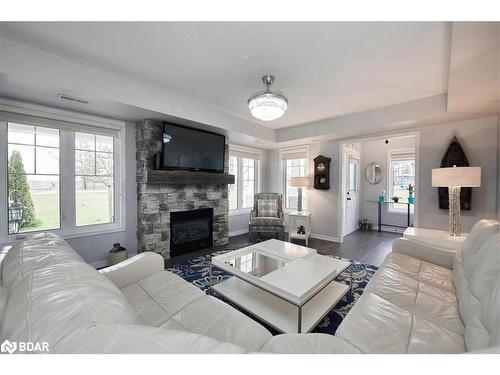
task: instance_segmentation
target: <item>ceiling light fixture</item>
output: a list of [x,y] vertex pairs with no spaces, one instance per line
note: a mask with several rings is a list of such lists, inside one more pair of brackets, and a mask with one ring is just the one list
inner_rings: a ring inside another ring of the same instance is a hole
[[248,100],[248,106],[251,113],[254,117],[263,121],[272,121],[282,117],[287,109],[288,103],[288,99],[281,93],[277,91],[271,91],[270,87],[273,83],[275,79],[273,75],[265,75],[262,79],[264,84],[266,85],[266,90],[253,94]]

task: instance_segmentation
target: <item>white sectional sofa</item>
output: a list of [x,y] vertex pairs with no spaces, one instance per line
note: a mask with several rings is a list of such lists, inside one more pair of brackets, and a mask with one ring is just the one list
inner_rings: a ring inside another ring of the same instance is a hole
[[400,239],[395,242],[393,250],[368,285],[364,293],[341,324],[335,336],[321,334],[285,335],[272,336],[264,327],[228,305],[202,292],[176,275],[163,270],[163,259],[154,253],[144,253],[100,272],[87,265],[65,241],[52,234],[39,234],[19,243],[7,252],[1,264],[0,305],[0,341],[44,341],[49,343],[51,352],[60,353],[234,353],[257,352],[282,353],[425,353],[500,352],[500,236],[498,222],[483,220],[476,225],[466,240],[463,249],[452,252]]

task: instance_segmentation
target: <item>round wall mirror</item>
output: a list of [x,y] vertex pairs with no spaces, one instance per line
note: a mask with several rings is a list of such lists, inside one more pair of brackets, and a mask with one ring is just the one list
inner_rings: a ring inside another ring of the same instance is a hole
[[366,168],[365,173],[365,177],[367,181],[371,184],[378,184],[382,181],[383,175],[383,168],[380,164],[376,162],[371,162]]

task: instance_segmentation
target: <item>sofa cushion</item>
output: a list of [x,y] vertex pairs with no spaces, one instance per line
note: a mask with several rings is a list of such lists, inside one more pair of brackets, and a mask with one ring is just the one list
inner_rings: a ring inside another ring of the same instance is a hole
[[399,307],[393,303],[371,292],[365,291],[338,328],[336,335],[361,351],[368,353],[459,353],[465,351],[463,335],[448,329],[429,320],[421,317],[406,309]]
[[2,270],[2,287],[11,287],[17,281],[19,281],[26,277],[33,271],[51,265],[66,263],[70,262],[85,263],[81,257],[61,238],[54,234],[50,233],[39,233],[19,242],[8,251],[1,264]]
[[246,351],[242,348],[229,343],[221,342],[208,337],[192,333],[137,325],[103,325],[89,330],[77,337],[64,343],[64,345],[56,345],[51,351],[57,353],[94,354],[188,354],[192,353],[217,354],[240,354]]
[[257,199],[257,216],[260,217],[278,217],[278,201],[275,199]]
[[250,351],[257,350],[271,337],[270,333],[262,326],[230,306],[212,297],[206,295],[198,288],[171,272],[163,271],[152,275],[138,282],[121,289],[124,295],[128,299],[140,318],[143,324],[169,329],[182,330],[202,334],[219,340],[233,343]]
[[387,256],[383,264],[383,268],[389,268],[406,275],[416,280],[449,292],[455,294],[455,290],[452,278],[452,271],[444,267],[436,265],[411,257],[407,255],[395,252],[391,252]]
[[5,309],[0,332],[0,341],[7,339],[14,341],[46,341],[52,347],[82,333],[91,328],[104,324],[138,324],[139,320],[133,309],[115,285],[104,276],[87,264],[78,262],[68,262],[49,265],[35,269],[18,281],[10,290],[8,300]]
[[225,342],[229,342],[244,348],[249,351],[256,351],[260,349],[266,341],[273,337],[263,326],[243,314],[229,305],[211,296],[205,295],[190,303],[165,323],[162,327],[168,329],[182,329],[207,336]]
[[499,296],[500,282],[500,233],[497,233],[484,243],[475,255],[475,260],[472,272],[468,280],[464,271],[459,281],[463,287],[468,287],[463,292],[461,296],[464,300],[460,300],[460,307],[466,328],[465,333],[466,345],[468,350],[476,350],[483,349],[494,344],[499,346],[498,337],[498,333],[500,330],[500,300]]
[[151,326],[159,326],[164,323],[191,302],[205,295],[200,289],[194,287],[178,276],[170,272],[163,271],[154,274],[138,282],[121,289],[122,292],[133,307],[143,324]]

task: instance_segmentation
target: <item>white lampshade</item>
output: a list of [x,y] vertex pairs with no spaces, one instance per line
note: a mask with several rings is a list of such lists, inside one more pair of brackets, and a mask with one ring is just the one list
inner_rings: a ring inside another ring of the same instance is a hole
[[301,188],[299,187],[308,188],[309,186],[309,178],[307,177],[291,177],[291,187],[296,187]]
[[480,187],[481,183],[481,167],[450,167],[446,168],[438,168],[432,169],[432,187],[448,187],[452,186],[467,187]]

